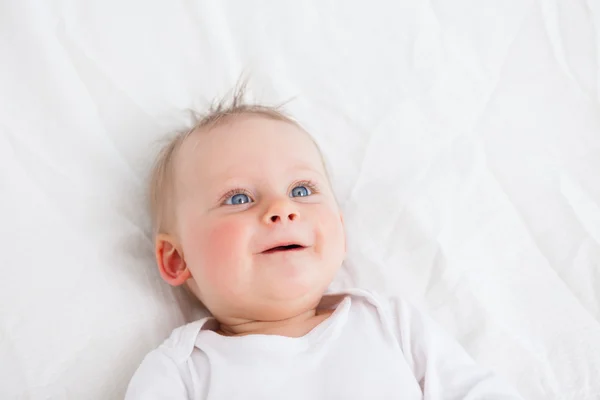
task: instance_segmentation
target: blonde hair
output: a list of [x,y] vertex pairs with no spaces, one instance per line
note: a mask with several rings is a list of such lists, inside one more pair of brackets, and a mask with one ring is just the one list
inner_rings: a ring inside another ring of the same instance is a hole
[[282,111],[280,106],[270,106],[245,102],[246,90],[246,83],[242,82],[232,92],[231,98],[226,97],[214,103],[204,115],[195,114],[196,121],[191,129],[173,134],[159,152],[152,168],[149,183],[150,210],[154,235],[167,232],[170,228],[172,217],[172,203],[174,190],[173,179],[173,164],[179,150],[188,137],[199,130],[208,131],[236,117],[244,115],[256,115],[271,119],[290,123],[302,129],[299,123]]

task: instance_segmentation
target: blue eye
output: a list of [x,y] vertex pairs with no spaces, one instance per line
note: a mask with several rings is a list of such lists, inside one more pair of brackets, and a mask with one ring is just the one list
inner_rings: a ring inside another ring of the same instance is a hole
[[251,198],[247,195],[243,193],[239,193],[231,196],[225,200],[224,204],[229,205],[235,205],[246,204],[252,202]]
[[290,194],[290,197],[303,197],[308,196],[312,194],[312,192],[308,187],[303,185],[300,185],[293,188]]

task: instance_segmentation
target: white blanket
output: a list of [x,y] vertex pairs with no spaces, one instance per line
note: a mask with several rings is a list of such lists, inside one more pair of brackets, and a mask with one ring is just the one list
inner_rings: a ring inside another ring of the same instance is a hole
[[460,341],[476,360],[512,381],[527,399],[600,399],[600,110],[599,106],[600,4],[597,0],[318,1],[232,0],[222,1],[160,0],[46,1],[23,0],[0,3],[0,205],[2,256],[0,286],[0,399],[121,399],[128,381],[144,354],[163,340],[173,328],[200,314],[188,297],[163,283],[155,270],[144,195],[146,174],[160,138],[191,123],[187,109],[202,109],[229,89],[244,70],[251,77],[252,97],[271,104],[293,99],[286,107],[316,137],[327,157],[347,222],[349,255],[337,286],[358,286],[402,296],[424,309]]

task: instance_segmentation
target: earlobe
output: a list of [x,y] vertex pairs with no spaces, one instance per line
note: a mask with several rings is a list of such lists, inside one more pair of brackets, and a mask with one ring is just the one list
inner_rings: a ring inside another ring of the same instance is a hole
[[173,286],[180,286],[191,277],[190,272],[186,265],[180,246],[173,236],[166,234],[158,234],[155,240],[155,255],[161,277],[168,283]]

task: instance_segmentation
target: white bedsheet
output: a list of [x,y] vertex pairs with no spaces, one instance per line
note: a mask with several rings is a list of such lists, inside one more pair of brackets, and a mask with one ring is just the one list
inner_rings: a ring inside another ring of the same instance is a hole
[[349,257],[337,285],[365,287],[405,297],[423,308],[452,333],[478,361],[510,379],[527,399],[600,399],[600,110],[599,106],[600,4],[597,0],[313,1],[141,1],[24,1],[0,2],[0,234],[2,253],[0,288],[0,399],[116,399],[122,397],[127,382],[144,354],[164,339],[171,329],[199,315],[189,298],[162,283],[154,267],[144,197],[145,177],[159,138],[190,123],[188,108],[201,108],[230,88],[244,69],[251,77],[252,95],[271,104],[295,98],[286,106],[316,137],[328,159],[347,221]]

